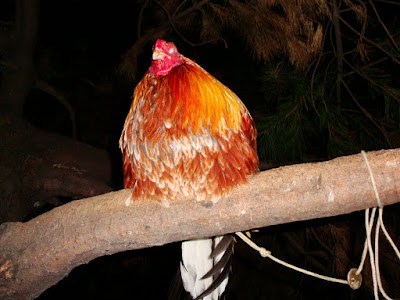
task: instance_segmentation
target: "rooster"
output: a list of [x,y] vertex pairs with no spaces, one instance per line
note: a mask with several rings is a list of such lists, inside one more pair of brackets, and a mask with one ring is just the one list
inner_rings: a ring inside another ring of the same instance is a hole
[[[217,201],[231,192],[233,188],[246,183],[249,175],[254,174],[258,169],[258,160],[256,145],[257,132],[251,115],[238,96],[193,61],[179,53],[174,43],[158,40],[153,49],[152,62],[148,72],[135,88],[132,104],[124,124],[119,143],[123,156],[124,187],[132,189],[131,199],[155,199],[165,206],[169,206],[169,202],[183,196],[191,196],[200,201]],[[180,268],[183,285],[186,291],[195,299],[219,299],[227,285],[229,269],[228,261],[232,252],[233,236],[210,238],[182,242],[182,260]]]

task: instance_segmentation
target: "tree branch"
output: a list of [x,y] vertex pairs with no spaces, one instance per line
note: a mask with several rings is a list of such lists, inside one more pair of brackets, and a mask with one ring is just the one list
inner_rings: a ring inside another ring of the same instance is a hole
[[375,14],[378,20],[392,43],[392,44],[399,53],[400,51],[400,49],[395,40],[387,28],[385,24],[381,18],[375,6],[372,1],[373,0],[369,0],[369,2],[374,11]]
[[22,220],[34,210],[55,197],[65,197],[75,199],[97,195],[111,191],[110,185],[112,174],[111,161],[107,152],[69,138],[55,134],[45,132],[14,116],[0,113],[0,140],[4,147],[0,147],[0,222]]
[[374,46],[380,50],[395,62],[400,65],[400,61],[393,55],[383,48],[383,47],[369,39],[364,36],[359,32],[347,22],[340,16],[339,17],[340,21],[348,27],[346,28],[348,28],[356,34],[360,36],[364,40],[368,42],[370,44]]
[[[197,201],[188,197],[172,203],[167,209],[155,201],[135,201],[129,207],[125,207],[125,200],[131,195],[129,189],[72,202],[52,210],[26,223],[7,223],[0,225],[0,299],[23,299],[34,298],[66,276],[76,266],[87,263],[97,257],[128,250],[150,247],[183,240],[206,237],[278,224],[345,214],[377,205],[367,168],[362,156],[358,154],[319,163],[313,163],[283,167],[259,173],[250,179],[249,184],[236,189],[233,194],[220,200],[215,204]],[[369,162],[373,171],[383,206],[400,202],[400,149],[368,152]]]
[[349,62],[344,58],[343,57],[343,61],[356,73],[360,76],[362,77],[372,84],[378,87],[382,90],[388,94],[393,98],[400,102],[400,97],[399,97],[391,91],[391,90],[380,84],[365,74],[360,70],[355,67]]
[[334,28],[335,34],[336,47],[337,69],[336,92],[336,99],[338,107],[340,108],[341,104],[341,87],[343,75],[343,58],[344,56],[343,51],[343,47],[341,31],[339,20],[340,13],[338,7],[337,0],[333,0],[332,3],[333,8],[332,15],[332,23]]
[[[157,27],[147,30],[145,34],[141,35],[131,48],[125,53],[122,62],[119,67],[119,71],[134,80],[136,75],[137,57],[141,53],[143,48],[148,42],[156,39],[157,38],[161,38],[166,34],[164,33],[168,31],[172,28],[172,24],[185,17],[186,17],[196,10],[199,10],[203,5],[207,4],[211,0],[202,0],[198,2],[193,2],[193,6],[190,7],[178,13],[175,11],[174,15],[168,20]],[[178,8],[181,6],[179,4]]]
[[391,148],[392,146],[392,145],[388,136],[388,134],[383,126],[376,121],[375,120],[373,116],[368,112],[368,110],[363,107],[356,98],[353,94],[346,82],[342,79],[342,83],[345,88],[355,103],[364,114],[377,128],[380,131],[384,137],[387,143]]
[[143,4],[141,8],[137,20],[138,18],[137,29],[137,39],[140,39],[141,37],[141,28],[143,17],[143,15],[144,11],[150,0],[146,0],[144,4]]

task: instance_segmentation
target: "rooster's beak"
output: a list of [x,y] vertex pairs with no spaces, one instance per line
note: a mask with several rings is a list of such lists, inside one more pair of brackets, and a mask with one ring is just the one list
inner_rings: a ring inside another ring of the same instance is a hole
[[158,50],[154,50],[153,52],[152,59],[155,60],[162,60],[166,57],[170,57],[168,55],[163,52],[162,52]]

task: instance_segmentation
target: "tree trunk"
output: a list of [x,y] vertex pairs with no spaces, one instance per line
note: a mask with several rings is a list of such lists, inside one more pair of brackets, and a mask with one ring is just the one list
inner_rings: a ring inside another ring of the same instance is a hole
[[24,102],[31,88],[34,81],[34,54],[38,25],[40,0],[16,0],[16,14],[14,38],[9,38],[8,42],[10,43],[7,53],[4,54],[4,60],[14,68],[8,68],[3,74],[0,91],[0,109],[7,112],[11,112],[18,116],[22,117]]
[[337,68],[336,92],[336,94],[337,104],[340,109],[341,106],[341,87],[343,75],[343,60],[344,54],[343,49],[341,29],[339,19],[340,12],[338,7],[337,0],[333,0],[332,3],[332,21],[335,33],[336,48]]

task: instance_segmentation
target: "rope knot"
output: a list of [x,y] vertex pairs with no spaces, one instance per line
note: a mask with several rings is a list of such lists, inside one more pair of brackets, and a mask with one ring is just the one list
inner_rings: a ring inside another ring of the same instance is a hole
[[264,249],[266,248],[261,247],[259,250],[260,255],[264,258],[270,255],[271,255],[271,251]]

